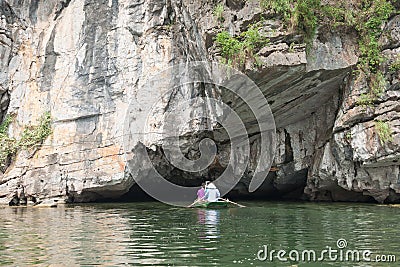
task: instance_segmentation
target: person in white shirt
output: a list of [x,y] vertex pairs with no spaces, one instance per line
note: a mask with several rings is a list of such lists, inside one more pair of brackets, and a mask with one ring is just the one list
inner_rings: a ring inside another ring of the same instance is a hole
[[211,182],[206,185],[205,195],[204,199],[210,202],[214,202],[219,200],[218,199],[220,198],[220,193],[216,186],[215,187],[214,183]]

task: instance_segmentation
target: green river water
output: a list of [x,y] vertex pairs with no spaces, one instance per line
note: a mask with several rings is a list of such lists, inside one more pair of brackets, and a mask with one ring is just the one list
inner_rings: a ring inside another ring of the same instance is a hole
[[[22,208],[0,207],[0,266],[400,266],[400,208],[367,204],[303,203],[269,202],[242,202],[247,208],[234,208],[218,210],[193,209],[172,207],[159,203],[149,202],[147,203],[121,203],[78,205],[54,208]],[[340,250],[346,254],[349,249],[364,252],[369,249],[372,254],[367,259],[374,260],[378,256],[389,261],[393,261],[393,254],[398,262],[373,262],[339,259],[340,251],[336,242],[344,238],[348,245]],[[325,253],[323,261],[300,259],[304,250],[315,250],[318,258],[322,250],[330,248],[337,250],[337,259],[330,258]],[[286,251],[286,258],[290,251],[299,250],[299,257],[297,262],[295,252],[290,253],[292,260],[285,261],[275,257],[262,261],[266,245],[268,255],[272,249]]]

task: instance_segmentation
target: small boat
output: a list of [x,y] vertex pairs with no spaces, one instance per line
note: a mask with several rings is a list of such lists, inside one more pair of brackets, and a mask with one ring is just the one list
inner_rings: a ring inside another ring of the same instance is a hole
[[224,201],[220,201],[210,202],[207,201],[203,202],[199,202],[195,203],[192,207],[197,208],[208,208],[213,209],[222,208],[226,208],[228,207],[228,203]]

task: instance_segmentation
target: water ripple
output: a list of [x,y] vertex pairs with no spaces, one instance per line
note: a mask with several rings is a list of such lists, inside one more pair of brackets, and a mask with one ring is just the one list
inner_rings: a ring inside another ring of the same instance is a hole
[[254,258],[262,245],[268,245],[276,249],[310,249],[321,250],[328,246],[334,247],[338,238],[345,238],[351,248],[368,249],[381,253],[397,253],[400,231],[397,225],[397,210],[373,205],[290,203],[248,203],[249,208],[241,209],[211,210],[173,208],[157,203],[107,204],[85,205],[52,209],[24,208],[0,208],[0,266],[147,266],[194,266],[263,265]]

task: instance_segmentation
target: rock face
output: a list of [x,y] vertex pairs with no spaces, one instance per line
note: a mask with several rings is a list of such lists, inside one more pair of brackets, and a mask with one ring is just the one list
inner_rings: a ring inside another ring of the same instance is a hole
[[[32,1],[0,0],[1,25],[0,34],[1,73],[0,78],[0,118],[7,113],[16,116],[9,130],[10,136],[19,137],[24,125],[34,124],[44,112],[50,111],[53,119],[53,133],[40,148],[30,151],[19,151],[12,163],[0,178],[0,202],[8,203],[18,185],[23,185],[26,194],[37,199],[62,198],[71,201],[90,201],[119,197],[127,193],[135,183],[135,176],[146,176],[147,166],[138,166],[139,171],[128,174],[124,154],[124,118],[130,103],[136,101],[134,116],[142,120],[141,108],[163,92],[143,91],[145,80],[173,64],[191,61],[221,60],[213,40],[219,29],[226,28],[232,34],[238,34],[260,18],[262,13],[258,1],[226,0],[222,23],[214,14],[215,4],[211,1],[141,0],[100,0]],[[299,36],[285,29],[277,18],[264,19],[263,28],[269,34],[270,44],[259,51],[257,57],[262,63],[256,68],[250,58],[242,69],[260,88],[268,101],[274,115],[277,131],[277,150],[272,169],[262,186],[255,192],[250,194],[247,189],[258,158],[259,131],[252,132],[250,139],[251,151],[250,162],[241,181],[232,193],[254,197],[275,197],[318,200],[399,202],[400,197],[399,70],[390,70],[390,64],[399,60],[400,45],[399,26],[400,16],[395,16],[386,25],[381,40],[388,62],[385,66],[386,90],[373,108],[356,105],[358,97],[367,90],[365,78],[352,76],[352,69],[357,63],[357,41],[354,35],[319,29],[311,49],[306,53],[305,45],[299,45]],[[217,141],[218,159],[206,170],[193,174],[175,168],[164,158],[161,146],[164,140],[150,134],[143,145],[151,152],[152,161],[159,171],[170,180],[183,185],[198,185],[203,178],[214,179],[224,170],[229,160],[229,146],[224,138]],[[245,124],[251,124],[253,119],[246,117],[240,101],[224,91],[194,85],[176,90],[160,100],[160,107],[153,115],[156,124],[163,121],[163,114],[176,108],[179,102],[199,96],[210,96],[223,100],[240,113]],[[188,158],[196,158],[198,154],[198,142],[205,137],[215,139],[220,133],[214,128],[203,129],[192,125],[181,132],[182,150]],[[380,140],[375,126],[377,120],[387,123],[393,132],[393,141],[385,143]],[[194,106],[188,109],[189,113],[201,114],[202,110]]]

